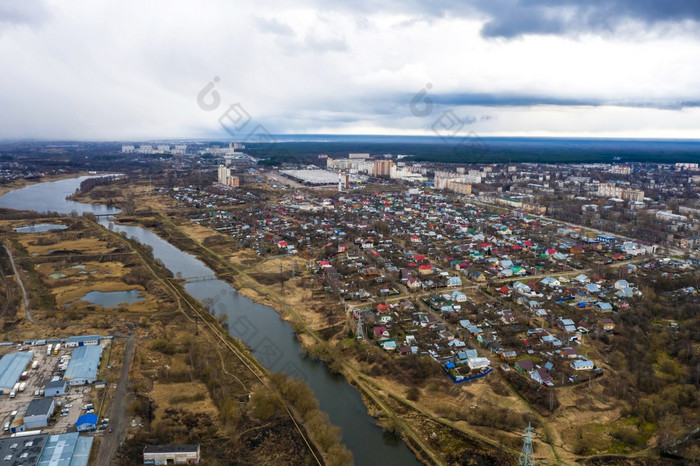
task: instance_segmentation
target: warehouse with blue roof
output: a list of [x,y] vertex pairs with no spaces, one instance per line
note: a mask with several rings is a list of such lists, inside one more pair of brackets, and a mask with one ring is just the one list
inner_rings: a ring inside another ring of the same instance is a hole
[[102,348],[101,346],[80,346],[75,349],[72,354],[68,366],[64,375],[64,379],[68,381],[68,384],[72,386],[90,384],[95,382],[97,378],[97,374],[100,363]]
[[89,456],[93,441],[92,437],[79,436],[77,432],[63,434],[49,435],[47,439],[37,466],[58,466],[62,465],[79,466],[86,466],[88,463]]
[[21,375],[33,358],[34,354],[33,352],[18,352],[16,353],[11,353],[4,356],[0,360],[0,391],[4,394],[9,394],[13,387],[18,382]]
[[94,438],[87,436],[81,436],[76,432],[71,433],[50,435],[45,433],[18,438],[6,438],[0,439],[0,456],[2,464],[15,465],[20,464],[42,466],[87,466],[91,448]]

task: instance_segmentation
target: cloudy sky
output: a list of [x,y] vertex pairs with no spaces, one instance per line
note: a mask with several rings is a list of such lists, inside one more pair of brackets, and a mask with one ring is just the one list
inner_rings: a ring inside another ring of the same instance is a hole
[[131,139],[227,136],[226,130],[244,137],[248,132],[348,134],[425,134],[457,128],[484,136],[553,136],[671,138],[700,138],[700,2],[689,0],[447,0],[243,1],[231,0],[0,0],[0,138]]

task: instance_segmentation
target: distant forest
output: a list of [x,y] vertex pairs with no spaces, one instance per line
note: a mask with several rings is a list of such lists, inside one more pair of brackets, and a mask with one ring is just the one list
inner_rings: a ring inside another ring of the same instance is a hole
[[484,138],[470,137],[444,142],[438,138],[399,138],[394,142],[364,140],[358,136],[357,140],[319,141],[285,141],[270,145],[247,144],[246,152],[263,159],[263,164],[270,166],[286,163],[318,163],[317,154],[326,154],[332,158],[343,158],[352,152],[369,153],[374,156],[383,154],[406,155],[405,161],[447,163],[583,163],[648,162],[667,163],[700,161],[700,141],[585,140],[581,139]]

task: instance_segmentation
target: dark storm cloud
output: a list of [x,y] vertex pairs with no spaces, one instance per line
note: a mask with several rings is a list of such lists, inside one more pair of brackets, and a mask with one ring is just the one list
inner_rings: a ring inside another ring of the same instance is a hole
[[[612,106],[635,108],[650,108],[674,110],[679,110],[685,108],[691,108],[700,107],[700,101],[692,100],[673,100],[669,99],[649,100],[611,100],[580,97],[555,97],[523,93],[456,93],[452,94],[430,94],[434,103],[444,108],[464,106],[501,107],[565,106],[585,106],[589,107]],[[414,95],[404,95],[403,99],[408,102],[412,99]]]
[[429,2],[414,0],[382,0],[378,1],[356,0],[339,4],[335,8],[358,10],[367,14],[379,10],[412,14],[421,20],[432,17],[453,16],[479,18],[485,21],[481,34],[485,37],[514,38],[525,34],[546,35],[573,35],[588,32],[600,33],[614,32],[634,21],[648,28],[675,26],[688,21],[700,23],[700,1],[696,0],[451,0],[440,0]]
[[648,27],[667,26],[688,21],[696,22],[700,21],[700,2],[689,0],[589,0],[584,2],[572,0],[565,0],[554,2],[547,0],[479,0],[473,5],[488,17],[481,34],[487,37],[501,37],[510,38],[526,34],[574,34],[586,32],[612,32],[631,22],[638,22]]

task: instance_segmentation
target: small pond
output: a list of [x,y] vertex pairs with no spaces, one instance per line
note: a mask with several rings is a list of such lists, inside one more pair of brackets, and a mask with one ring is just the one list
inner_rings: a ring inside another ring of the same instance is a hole
[[131,304],[135,302],[142,301],[145,299],[136,288],[131,290],[117,291],[108,292],[94,291],[85,294],[80,300],[89,302],[93,304],[97,304],[105,308],[116,307],[120,304],[124,303],[127,304]]
[[43,224],[38,224],[15,228],[15,231],[19,233],[34,233],[52,231],[68,229],[66,225],[56,224],[51,224],[41,223]]

